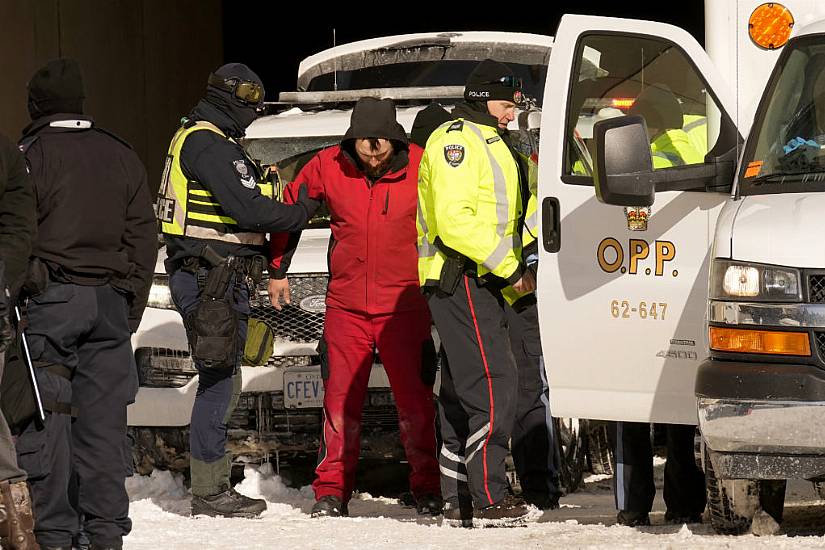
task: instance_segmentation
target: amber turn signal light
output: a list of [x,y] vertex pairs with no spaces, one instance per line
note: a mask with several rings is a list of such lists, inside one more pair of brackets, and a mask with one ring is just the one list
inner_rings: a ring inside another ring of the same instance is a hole
[[727,352],[807,356],[811,355],[808,333],[752,330],[715,327],[710,327],[709,336],[711,350]]

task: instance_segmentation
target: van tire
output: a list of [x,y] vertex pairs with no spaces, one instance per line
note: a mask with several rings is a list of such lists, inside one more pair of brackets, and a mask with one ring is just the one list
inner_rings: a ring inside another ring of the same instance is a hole
[[717,533],[728,535],[742,535],[750,532],[754,516],[762,509],[778,523],[782,522],[786,480],[721,479],[715,475],[709,455],[705,452],[705,474],[707,493],[707,505],[712,526]]

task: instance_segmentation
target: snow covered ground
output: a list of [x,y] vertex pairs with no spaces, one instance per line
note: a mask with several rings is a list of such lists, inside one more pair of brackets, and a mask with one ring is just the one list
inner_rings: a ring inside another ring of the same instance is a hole
[[[167,472],[154,472],[151,477],[135,477],[127,480],[134,527],[124,546],[127,550],[148,549],[203,550],[237,548],[245,550],[262,549],[416,549],[478,550],[482,548],[732,548],[736,549],[767,548],[778,550],[789,548],[825,548],[825,537],[817,536],[724,537],[715,535],[707,524],[681,526],[663,525],[661,495],[657,496],[651,528],[634,529],[616,525],[609,477],[590,476],[583,490],[563,498],[561,509],[544,513],[537,522],[524,527],[505,529],[462,529],[439,525],[437,520],[419,518],[414,510],[400,506],[395,499],[360,494],[349,504],[350,518],[311,519],[307,514],[313,503],[311,488],[288,488],[267,464],[259,469],[247,467],[244,481],[235,488],[248,496],[265,498],[270,506],[261,519],[189,518],[189,496],[182,479]],[[786,515],[798,533],[825,533],[825,503],[814,501],[809,483],[790,487]]]

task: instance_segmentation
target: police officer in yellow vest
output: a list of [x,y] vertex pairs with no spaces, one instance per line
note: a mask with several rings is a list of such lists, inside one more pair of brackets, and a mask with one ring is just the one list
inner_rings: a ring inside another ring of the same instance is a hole
[[[617,422],[612,424],[615,445],[616,471],[613,481],[618,524],[632,526],[650,525],[649,517],[656,491],[653,474],[653,456],[649,423]],[[680,103],[665,84],[652,84],[640,93],[628,113],[645,117],[650,139],[654,169],[663,169],[704,162],[704,154],[698,151],[683,128],[685,120]],[[666,506],[665,521],[674,524],[699,522],[706,503],[704,474],[694,463],[694,426],[687,425],[667,424],[664,429],[666,435],[667,459],[664,475],[664,498]]]
[[419,209],[418,220],[419,277],[445,351],[439,397],[439,411],[443,444],[439,457],[446,521],[469,525],[474,521],[492,525],[523,521],[528,511],[522,500],[509,497],[504,462],[513,425],[517,388],[517,372],[510,346],[504,309],[535,288],[534,275],[524,266],[520,234],[523,222],[523,181],[513,151],[507,144],[507,123],[513,120],[515,106],[522,101],[521,83],[507,66],[488,59],[480,63],[469,76],[464,93],[465,101],[452,111],[453,120],[442,125],[429,137],[419,172]]
[[166,270],[169,274],[172,298],[183,319],[199,380],[190,426],[192,514],[233,517],[254,517],[266,509],[265,501],[242,496],[229,486],[230,456],[226,450],[227,423],[237,402],[241,387],[240,360],[245,344],[249,311],[249,282],[260,278],[267,233],[300,230],[312,209],[303,189],[296,205],[285,205],[273,199],[273,185],[263,180],[261,170],[246,154],[237,141],[263,109],[264,89],[260,78],[245,65],[233,63],[222,66],[210,75],[205,96],[195,107],[172,139],[167,157],[157,203],[157,214],[167,246]]

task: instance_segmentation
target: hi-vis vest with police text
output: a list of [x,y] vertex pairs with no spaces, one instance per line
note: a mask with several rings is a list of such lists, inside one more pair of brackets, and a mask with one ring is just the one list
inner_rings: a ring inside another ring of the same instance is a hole
[[[195,131],[212,131],[226,138],[225,134],[216,126],[206,121],[199,121],[190,127],[182,126],[173,137],[167,155],[158,197],[156,214],[164,234],[222,241],[239,244],[259,246],[265,244],[265,235],[261,233],[241,231],[236,220],[226,214],[208,189],[199,182],[189,179],[183,172],[180,161],[180,154],[186,138]],[[259,182],[258,187],[264,196],[274,198],[274,188],[271,182]]]
[[419,171],[417,231],[419,282],[422,286],[439,281],[446,256],[435,244],[437,238],[448,248],[458,251],[476,264],[479,277],[489,273],[507,280],[516,273],[521,262],[521,237],[518,232],[519,219],[522,213],[522,200],[520,196],[519,169],[508,146],[493,127],[459,119],[444,124],[434,131],[428,140]]

